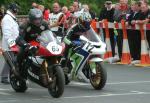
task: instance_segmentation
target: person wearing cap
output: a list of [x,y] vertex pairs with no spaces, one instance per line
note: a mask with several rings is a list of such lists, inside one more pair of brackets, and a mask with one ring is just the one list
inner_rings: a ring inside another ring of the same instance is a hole
[[[18,25],[16,16],[18,12],[19,8],[17,4],[16,3],[12,3],[8,6],[8,10],[7,10],[5,15],[2,20],[1,24],[2,32],[2,48],[3,54],[5,54],[6,53],[11,55],[10,45],[8,45],[12,42],[18,37],[19,33],[19,25]],[[10,68],[6,62],[5,61],[4,65],[1,75],[1,83],[9,83],[8,79],[9,69]],[[2,55],[4,56],[6,55],[4,55]]]
[[[104,19],[107,19],[109,23],[110,22],[114,22],[114,17],[113,17],[115,9],[112,7],[112,2],[110,1],[106,1],[104,5],[104,9],[100,12],[99,18],[100,19],[98,20],[103,22]],[[115,53],[115,48],[114,37],[114,33],[112,28],[109,29],[110,39],[112,51],[112,54],[114,57]],[[104,39],[105,37],[105,32],[104,33]],[[105,31],[104,29],[102,30]]]

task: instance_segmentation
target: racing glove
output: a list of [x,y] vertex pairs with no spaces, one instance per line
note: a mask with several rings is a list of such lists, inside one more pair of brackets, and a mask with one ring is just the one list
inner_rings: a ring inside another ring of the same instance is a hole
[[36,53],[38,49],[38,47],[36,46],[31,46],[31,45],[27,43],[25,44],[24,45],[25,50],[29,55],[33,55],[36,54]]

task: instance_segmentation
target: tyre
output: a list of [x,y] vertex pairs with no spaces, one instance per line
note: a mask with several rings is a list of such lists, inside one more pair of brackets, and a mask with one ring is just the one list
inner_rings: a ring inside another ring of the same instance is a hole
[[61,95],[62,97],[62,95],[64,91],[65,79],[63,69],[59,66],[55,66],[55,68],[53,68],[52,81],[53,82],[49,84],[48,89],[50,95],[55,98],[59,98]]
[[13,89],[17,92],[25,92],[26,91],[28,87],[27,88],[26,80],[21,79],[15,76],[13,72],[10,70],[10,74],[9,79],[10,79],[10,83]]
[[91,68],[90,71],[90,77],[89,77],[91,85],[92,85],[94,89],[99,90],[100,90],[105,86],[107,78],[107,74],[106,70],[102,64],[103,63],[96,63],[96,74],[92,73],[91,69],[92,70]]

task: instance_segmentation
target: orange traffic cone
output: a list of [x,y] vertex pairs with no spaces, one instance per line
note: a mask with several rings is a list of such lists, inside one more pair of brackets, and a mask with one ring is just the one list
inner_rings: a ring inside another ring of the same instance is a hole
[[142,25],[138,25],[140,26],[141,38],[141,59],[140,64],[135,65],[137,66],[150,66],[150,58],[148,49],[145,38],[145,34],[143,26],[143,24],[140,24]]
[[121,60],[121,64],[130,64],[131,62],[131,57],[128,43],[127,34],[125,22],[124,20],[121,20],[121,22],[123,33],[123,47]]
[[106,41],[106,53],[104,55],[104,59],[106,59],[112,57],[112,51],[110,43],[110,38],[109,33],[108,22],[105,18],[104,23],[106,36],[105,43]]

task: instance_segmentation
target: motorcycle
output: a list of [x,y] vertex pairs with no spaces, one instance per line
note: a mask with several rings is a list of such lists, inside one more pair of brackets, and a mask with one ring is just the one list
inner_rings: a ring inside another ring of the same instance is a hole
[[[48,91],[51,96],[55,98],[56,98],[60,97],[63,93],[64,91],[65,79],[63,70],[59,64],[58,59],[62,54],[64,50],[65,46],[57,41],[53,35],[48,29],[47,31],[43,31],[36,41],[32,41],[31,40],[30,45],[37,47],[38,47],[38,49],[35,55],[29,55],[23,62],[23,68],[20,68],[22,72],[21,73],[20,72],[21,76],[18,76],[17,69],[16,56],[18,52],[18,47],[15,45],[11,47],[12,52],[11,55],[12,56],[6,55],[5,56],[6,60],[11,67],[10,74],[10,83],[13,89],[17,92],[24,92],[26,91],[28,87],[26,81],[28,79],[43,87],[48,88]],[[20,78],[23,76],[25,78]]]
[[65,82],[66,85],[70,83],[71,80],[78,80],[86,82],[90,82],[94,89],[99,90],[103,88],[105,86],[107,78],[107,73],[103,65],[103,60],[101,57],[106,51],[106,45],[101,39],[95,32],[92,28],[85,33],[85,34],[80,36],[79,40],[75,40],[74,43],[75,43],[79,46],[71,47],[69,49],[66,58],[62,58],[60,62],[64,71],[66,81]]

